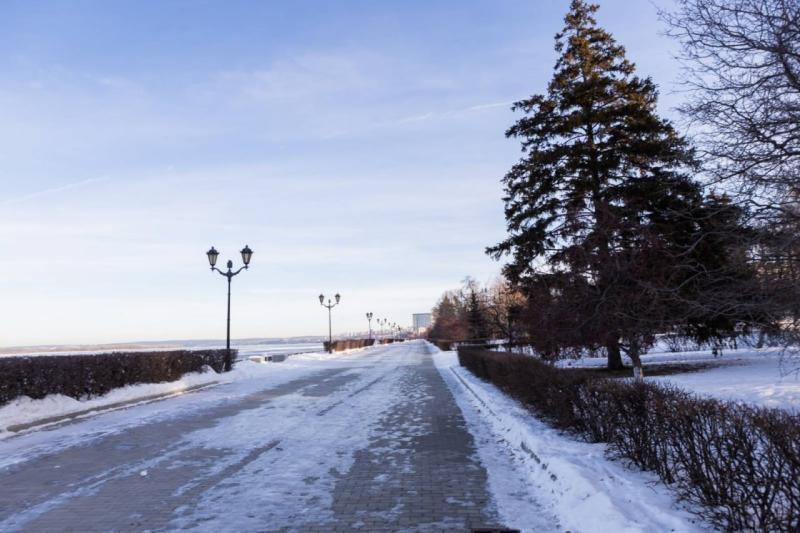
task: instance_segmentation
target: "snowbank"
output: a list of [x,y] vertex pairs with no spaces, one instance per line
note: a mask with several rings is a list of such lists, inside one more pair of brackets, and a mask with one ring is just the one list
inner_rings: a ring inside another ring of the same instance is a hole
[[479,454],[489,474],[489,483],[497,501],[498,509],[508,524],[529,531],[530,523],[517,503],[518,499],[507,486],[506,475],[495,466],[497,453],[509,453],[529,483],[529,490],[558,523],[561,529],[577,532],[638,531],[670,531],[683,532],[704,530],[690,512],[679,507],[670,491],[653,475],[628,469],[621,463],[605,459],[605,445],[581,442],[560,434],[535,418],[517,402],[507,396],[492,385],[481,381],[459,366],[455,352],[441,352],[431,346],[435,363],[454,395],[480,445]]
[[258,363],[251,361],[238,361],[230,373],[218,374],[210,369],[206,371],[186,374],[179,380],[171,382],[138,384],[115,389],[102,396],[78,400],[62,395],[49,395],[42,399],[32,399],[28,397],[20,397],[0,407],[0,440],[16,435],[8,428],[20,425],[25,425],[71,415],[81,418],[91,416],[101,410],[112,409],[123,403],[128,407],[139,402],[153,401],[153,396],[174,396],[183,394],[202,386],[208,386],[258,378],[262,380],[269,377],[270,384],[275,384],[317,369],[326,363],[337,361],[345,362],[357,357],[370,348],[359,348],[331,354],[318,351],[291,355],[286,361],[278,363]]
[[800,377],[796,374],[782,375],[779,357],[766,357],[743,359],[725,363],[720,366],[695,372],[648,378],[656,381],[669,382],[682,388],[699,394],[727,400],[739,401],[761,406],[784,409],[793,412],[800,412]]
[[127,406],[154,396],[167,395],[178,395],[201,386],[260,377],[270,373],[272,365],[260,364],[248,361],[238,363],[230,373],[218,374],[209,368],[205,371],[186,374],[179,380],[171,382],[137,384],[115,389],[104,395],[91,398],[78,400],[62,395],[49,395],[41,399],[33,399],[26,396],[20,397],[0,407],[0,440],[16,434],[8,429],[18,425],[25,425],[58,417],[79,413],[81,417],[90,416],[96,412],[123,403]]
[[[688,365],[707,364],[712,367],[700,370],[666,376],[647,377],[645,379],[672,383],[688,391],[725,400],[739,401],[766,407],[780,408],[800,413],[800,375],[796,373],[786,373],[786,369],[783,365],[782,351],[778,348],[726,350],[722,356],[714,357],[710,351],[670,352],[655,352],[646,354],[642,358],[644,365],[663,364],[684,364]],[[562,367],[589,368],[606,366],[606,358],[586,358],[575,360],[565,360],[558,363]]]

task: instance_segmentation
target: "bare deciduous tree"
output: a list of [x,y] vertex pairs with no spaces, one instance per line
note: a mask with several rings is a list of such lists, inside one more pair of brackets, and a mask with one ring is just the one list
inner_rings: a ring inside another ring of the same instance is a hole
[[695,128],[695,134],[705,166],[709,184],[723,188],[745,207],[750,216],[749,224],[757,229],[750,244],[751,255],[760,277],[764,304],[762,332],[776,329],[787,344],[796,345],[800,337],[800,308],[800,155],[800,0],[678,0],[678,9],[673,12],[662,12],[662,16],[669,26],[669,33],[681,41],[686,83],[690,98],[680,110]]
[[500,277],[486,288],[486,312],[490,326],[495,336],[508,340],[508,351],[512,350],[514,342],[519,339],[522,326],[520,319],[526,303],[525,297],[519,289],[514,287],[507,279]]
[[691,98],[681,109],[685,116],[698,126],[695,133],[714,179],[729,184],[735,182],[745,199],[768,213],[776,209],[788,216],[796,217],[800,175],[800,2],[796,0],[678,0],[679,11],[663,14],[672,35],[680,40],[686,75],[685,79]]

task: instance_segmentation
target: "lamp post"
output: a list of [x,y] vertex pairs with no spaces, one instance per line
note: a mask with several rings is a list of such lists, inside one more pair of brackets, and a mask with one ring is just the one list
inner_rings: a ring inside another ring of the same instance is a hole
[[207,253],[208,260],[212,271],[215,271],[227,278],[228,283],[227,300],[227,317],[226,340],[226,352],[224,364],[224,372],[232,370],[232,359],[230,347],[230,312],[231,282],[232,278],[237,275],[243,270],[248,269],[253,252],[247,245],[240,251],[244,265],[234,272],[232,271],[233,263],[231,260],[227,261],[227,273],[215,267],[219,253],[213,246]]
[[335,299],[335,303],[331,303],[330,297],[327,304],[323,303],[325,299],[324,294],[320,294],[319,297],[320,304],[324,307],[328,309],[329,317],[329,342],[328,349],[329,353],[332,353],[332,326],[331,309],[339,304],[341,296],[338,292],[334,297]]
[[371,312],[367,312],[366,315],[369,325],[369,339],[372,340],[372,334],[371,321],[373,317],[373,313]]

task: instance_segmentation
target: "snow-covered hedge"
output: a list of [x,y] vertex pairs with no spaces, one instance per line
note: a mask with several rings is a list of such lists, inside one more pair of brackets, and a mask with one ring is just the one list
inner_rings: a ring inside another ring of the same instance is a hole
[[472,349],[459,349],[459,361],[476,375],[495,384],[556,426],[579,434],[588,440],[607,443],[612,454],[629,460],[641,468],[655,472],[684,499],[701,505],[701,514],[723,530],[797,531],[800,526],[800,416],[782,410],[761,408],[730,402],[699,398],[675,387],[647,382],[599,378],[591,371],[554,368],[531,357]]
[[225,350],[202,350],[192,351],[183,350],[158,352],[119,352],[85,355],[6,357],[0,359],[0,406],[23,395],[37,400],[51,394],[60,394],[78,399],[105,394],[114,389],[128,385],[143,383],[171,382],[190,372],[197,372],[208,366],[219,372],[223,369]]

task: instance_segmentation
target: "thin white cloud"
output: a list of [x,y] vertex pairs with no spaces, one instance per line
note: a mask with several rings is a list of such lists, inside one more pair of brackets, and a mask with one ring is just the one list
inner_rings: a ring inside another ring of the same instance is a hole
[[108,178],[102,177],[100,178],[91,178],[59,186],[33,192],[12,198],[8,198],[4,200],[0,200],[0,205],[4,206],[22,203],[26,201],[75,189],[89,186],[94,184],[108,181]]
[[373,90],[379,87],[384,81],[370,74],[373,65],[379,61],[369,55],[357,54],[352,55],[310,52],[278,61],[266,68],[248,71],[230,71],[219,74],[212,89],[212,94],[217,94],[221,91],[227,94],[236,94],[260,103],[282,104],[288,101],[298,102],[338,94],[356,91]]
[[334,131],[329,133],[324,136],[325,139],[330,139],[368,131],[395,127],[410,124],[438,120],[445,120],[462,116],[479,111],[502,107],[509,107],[514,103],[511,101],[503,101],[475,105],[439,112],[428,112],[407,116],[392,120],[373,124],[360,130],[349,130],[343,129]]
[[510,101],[502,101],[504,102],[499,102],[483,104],[476,105],[466,108],[462,110],[467,112],[500,107],[509,107],[514,103]]
[[402,118],[394,122],[393,124],[402,124],[416,122],[424,121],[434,117],[436,115],[432,112],[428,112],[423,114],[419,115]]

